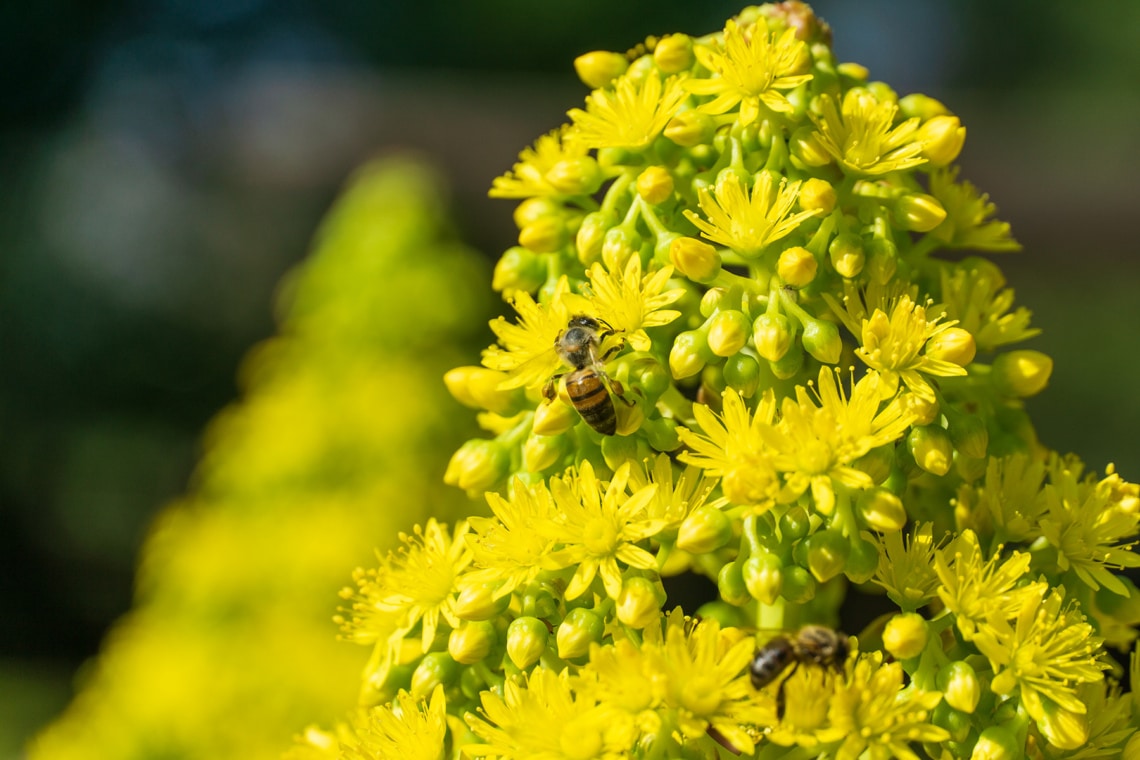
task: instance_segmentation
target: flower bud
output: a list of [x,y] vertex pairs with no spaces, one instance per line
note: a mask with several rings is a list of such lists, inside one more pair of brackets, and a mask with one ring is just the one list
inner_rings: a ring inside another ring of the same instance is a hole
[[1034,396],[1045,388],[1051,375],[1053,363],[1050,357],[1040,352],[1031,350],[1016,350],[999,355],[993,363],[992,376],[995,387],[1005,395],[1022,398]]
[[942,476],[949,472],[953,459],[953,446],[948,434],[944,429],[936,425],[914,426],[907,437],[908,448],[916,463],[920,468],[937,476]]
[[684,236],[674,239],[670,245],[669,253],[670,261],[678,271],[686,277],[696,282],[703,283],[711,282],[721,271],[721,256],[715,247],[696,238]]
[[503,414],[513,408],[517,397],[516,390],[502,390],[498,387],[507,377],[506,373],[477,366],[463,366],[448,371],[444,377],[446,387],[453,397],[462,404],[470,408],[483,408],[498,414]]
[[458,664],[469,665],[480,661],[489,654],[496,641],[495,626],[488,621],[468,622],[457,629],[452,630],[448,642],[448,653]]
[[494,440],[474,439],[466,442],[452,455],[444,475],[444,482],[477,494],[492,488],[507,475],[510,465],[508,453],[501,444]]
[[876,544],[857,536],[852,536],[850,541],[851,547],[849,556],[844,569],[844,573],[851,582],[859,584],[869,581],[877,571],[879,562],[879,551]]
[[894,276],[897,270],[898,262],[897,246],[891,240],[876,238],[871,241],[867,269],[872,281],[884,284],[890,281]]
[[[932,712],[930,722],[946,730],[949,734],[950,741],[956,743],[965,742],[972,727],[972,721],[969,716],[953,708],[944,701],[938,704]],[[932,757],[941,757],[941,752],[936,750],[932,753],[928,749],[928,754]]]
[[753,324],[753,340],[758,354],[763,358],[773,362],[778,361],[789,351],[794,335],[789,320],[783,314],[767,312],[758,316]]
[[894,206],[894,216],[899,225],[905,229],[920,232],[928,232],[936,227],[946,219],[947,213],[945,209],[939,201],[931,195],[920,193],[908,193],[896,199]]
[[739,298],[731,296],[728,289],[721,287],[710,287],[701,298],[699,308],[701,315],[707,318],[719,311],[723,309],[733,308],[739,305]]
[[780,255],[777,264],[777,273],[784,282],[794,287],[802,287],[808,285],[816,276],[818,265],[816,259],[805,247],[795,246],[784,250]]
[[563,214],[563,210],[559,204],[550,198],[538,196],[525,199],[516,206],[512,216],[515,226],[520,229],[543,218],[552,217],[559,217]]
[[837,325],[829,321],[820,319],[800,319],[803,329],[801,341],[804,348],[808,353],[822,363],[827,364],[833,364],[838,363],[842,349],[842,341]]
[[596,160],[590,156],[582,156],[571,159],[565,159],[557,162],[544,174],[544,179],[559,192],[568,195],[591,195],[599,189],[604,179],[603,173]]
[[790,138],[789,145],[792,155],[807,167],[815,167],[824,166],[832,162],[832,156],[819,141],[812,127],[801,127],[793,132]]
[[863,269],[865,262],[865,255],[862,240],[859,236],[851,233],[843,233],[835,237],[831,242],[828,249],[829,258],[834,269],[842,276],[849,279],[856,277]]
[[719,569],[717,580],[717,587],[720,598],[731,605],[742,606],[750,602],[752,597],[743,578],[742,563],[734,562],[728,562]]
[[569,611],[557,630],[556,639],[558,656],[562,659],[574,659],[585,656],[588,652],[590,644],[600,642],[604,633],[605,624],[601,616],[591,609],[583,607],[577,607]]
[[783,570],[783,581],[780,594],[790,603],[795,604],[804,604],[814,599],[818,586],[817,582],[808,571],[798,565],[788,565]]
[[852,462],[852,466],[868,475],[876,485],[882,484],[890,474],[894,461],[894,446],[889,444],[874,448],[862,456]]
[[711,319],[708,328],[707,344],[710,350],[718,356],[725,357],[734,355],[742,349],[747,341],[751,326],[748,319],[743,312],[733,309],[728,309],[717,312]]
[[690,68],[694,59],[692,40],[687,34],[671,34],[663,37],[659,40],[653,51],[653,58],[656,65],[663,74],[675,74]]
[[802,346],[798,343],[793,343],[783,357],[776,361],[769,361],[769,366],[771,371],[775,377],[782,380],[786,380],[795,376],[802,368],[805,355]]
[[529,616],[515,618],[507,628],[506,647],[507,655],[515,666],[521,669],[525,669],[536,663],[545,651],[549,636],[549,631],[545,623],[537,618]]
[[858,497],[857,506],[859,515],[870,529],[884,533],[901,530],[905,526],[907,519],[907,513],[900,497],[883,487],[875,487],[865,491]]
[[642,237],[633,226],[620,225],[607,231],[603,239],[602,252],[602,260],[610,271],[621,271],[631,256],[638,255],[642,242]]
[[954,448],[964,456],[976,459],[984,458],[987,454],[989,437],[985,422],[979,416],[967,414],[955,414],[951,416],[948,412],[948,432]]
[[606,233],[618,223],[614,214],[602,211],[586,214],[577,232],[575,242],[579,261],[587,266],[601,258],[602,248]]
[[[523,460],[523,466],[527,471],[535,473],[548,469],[560,460],[568,451],[570,442],[562,435],[551,436],[535,434],[531,434],[524,443],[522,451]],[[551,404],[541,404],[540,408],[553,405]],[[566,408],[563,404],[558,405]]]
[[780,519],[778,524],[782,540],[786,543],[790,543],[807,535],[811,527],[811,518],[804,506],[797,505],[789,508]]
[[904,407],[914,418],[913,424],[918,426],[931,424],[940,414],[940,406],[936,399],[922,397],[916,393],[908,392],[903,393],[900,397]]
[[833,186],[825,180],[817,178],[809,178],[803,182],[799,190],[798,201],[801,208],[806,211],[817,211],[821,215],[828,215],[835,208],[837,201],[837,195]]
[[564,221],[556,216],[546,216],[528,224],[520,229],[518,240],[520,245],[535,253],[553,253],[561,249],[568,241],[568,235]]
[[760,378],[760,366],[756,359],[745,353],[739,353],[725,360],[723,370],[723,376],[727,385],[737,390],[743,398],[751,398],[759,388]]
[[966,366],[974,360],[977,350],[975,340],[972,334],[963,328],[951,327],[936,335],[927,341],[924,352],[926,356],[939,360],[948,361],[962,367]]
[[659,622],[661,618],[661,606],[665,600],[665,594],[660,585],[645,577],[635,576],[624,580],[616,607],[616,615],[619,621],[630,628],[642,629]]
[[749,557],[743,564],[741,571],[742,576],[749,595],[764,604],[773,604],[780,595],[783,584],[783,565],[779,557],[772,553],[766,552],[758,556]]
[[578,56],[574,61],[574,68],[581,81],[589,87],[594,88],[602,88],[608,86],[612,81],[626,72],[629,64],[625,56],[619,53],[607,51],[593,51]]
[[981,732],[969,760],[1019,760],[1024,757],[1023,749],[1019,747],[1015,737],[1009,729],[1001,726],[990,726]]
[[513,246],[503,253],[494,267],[492,286],[494,290],[501,292],[507,290],[524,290],[533,294],[547,279],[547,263],[542,257],[521,246]]
[[818,531],[806,539],[807,553],[807,568],[818,582],[822,583],[843,572],[850,550],[850,542],[839,530],[830,528]]
[[1044,714],[1037,722],[1038,729],[1041,733],[1052,746],[1062,750],[1075,750],[1085,745],[1089,738],[1089,718],[1087,714],[1081,714],[1062,708],[1051,702],[1044,701]]
[[414,671],[411,679],[410,692],[414,697],[423,698],[431,694],[438,685],[450,686],[458,678],[460,669],[457,662],[446,652],[432,652],[426,654]]
[[900,114],[906,119],[917,117],[925,121],[949,113],[945,105],[933,98],[926,95],[915,93],[900,98],[898,103]]
[[698,374],[713,355],[708,348],[706,333],[699,330],[693,330],[680,333],[675,340],[670,352],[669,361],[670,370],[674,379],[681,379]]
[[727,544],[733,537],[733,522],[719,509],[708,505],[704,505],[690,513],[681,524],[676,543],[677,547],[691,554],[705,554],[716,550]]
[[937,676],[937,688],[943,692],[943,698],[951,707],[964,713],[971,714],[975,711],[981,695],[981,685],[974,668],[964,661],[954,661],[941,668]]
[[456,617],[466,621],[485,621],[497,616],[506,609],[510,601],[510,594],[504,594],[496,598],[495,593],[499,587],[499,583],[476,583],[464,586],[456,598],[454,610]]
[[906,660],[919,656],[925,648],[928,640],[928,626],[926,620],[919,614],[912,612],[903,612],[895,615],[887,621],[882,636],[884,647],[896,660]]
[[922,146],[922,155],[927,158],[930,164],[935,167],[945,167],[957,158],[963,147],[967,129],[962,126],[958,117],[950,115],[937,115],[924,122],[917,131],[916,139]]
[[710,141],[716,129],[716,124],[712,117],[694,110],[680,112],[670,120],[663,132],[664,136],[678,145],[690,148]]
[[656,205],[662,203],[672,197],[674,186],[674,182],[672,176],[666,168],[658,165],[653,165],[644,170],[638,177],[636,181],[636,189],[641,198],[651,205]]
[[578,421],[578,415],[571,406],[557,398],[548,402],[540,403],[535,411],[532,426],[532,432],[541,436],[555,436],[565,432],[574,426]]

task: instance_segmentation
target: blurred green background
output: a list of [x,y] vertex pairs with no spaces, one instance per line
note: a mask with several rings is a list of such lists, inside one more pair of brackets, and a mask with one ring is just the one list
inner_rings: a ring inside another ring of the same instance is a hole
[[[108,624],[129,607],[134,557],[154,511],[185,488],[204,423],[235,396],[234,372],[244,351],[273,332],[272,299],[278,277],[304,255],[317,222],[352,169],[376,154],[410,149],[438,163],[452,186],[455,220],[465,240],[493,256],[514,242],[510,203],[488,201],[485,189],[535,137],[562,122],[587,92],[572,73],[572,58],[593,48],[625,50],[652,33],[713,31],[741,7],[735,2],[459,1],[174,0],[50,1],[0,6],[0,584],[0,757],[18,757],[23,739],[67,703],[75,669],[95,653]],[[997,259],[1044,334],[1029,344],[1057,360],[1051,387],[1030,404],[1045,444],[1082,455],[1093,469],[1114,461],[1127,479],[1140,479],[1140,399],[1132,392],[1140,365],[1140,263],[1132,225],[1139,216],[1140,4],[1127,0],[1096,3],[960,0],[833,0],[812,4],[833,26],[839,58],[861,63],[901,93],[924,92],[944,101],[969,127],[961,174],[990,195],[1026,250]]]

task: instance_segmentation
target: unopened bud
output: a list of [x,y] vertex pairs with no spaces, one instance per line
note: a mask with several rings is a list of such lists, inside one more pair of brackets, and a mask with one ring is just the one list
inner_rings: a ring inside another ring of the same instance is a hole
[[856,277],[863,269],[866,259],[862,239],[857,235],[850,233],[843,233],[835,237],[831,242],[828,249],[829,258],[834,269],[842,276],[849,279]]
[[597,191],[605,177],[596,160],[590,156],[582,156],[577,158],[561,160],[554,164],[544,175],[544,179],[553,187],[561,193],[568,195],[591,195]]
[[497,616],[505,610],[510,601],[510,594],[504,594],[496,598],[495,593],[499,587],[499,583],[475,583],[462,588],[456,599],[454,610],[456,616],[462,620],[471,621],[485,621]]
[[641,198],[651,205],[656,205],[662,203],[671,197],[674,189],[674,182],[672,176],[666,168],[658,165],[653,165],[644,170],[638,177],[636,183],[636,189]]
[[871,241],[867,265],[868,273],[873,281],[884,284],[890,281],[895,275],[898,265],[898,254],[897,247],[892,240],[881,238],[875,238]]
[[894,445],[883,445],[872,449],[861,457],[852,462],[852,466],[867,474],[876,485],[882,484],[889,477],[894,461]]
[[912,456],[920,468],[937,476],[945,475],[950,469],[953,459],[953,446],[948,434],[944,429],[936,425],[914,426],[907,437],[907,445]]
[[857,503],[858,512],[867,526],[873,530],[885,533],[901,530],[905,525],[907,520],[907,513],[900,497],[884,487],[876,487],[864,491],[859,497]]
[[691,67],[694,59],[692,40],[687,34],[671,34],[663,37],[659,40],[653,52],[653,59],[659,70],[665,74],[674,74],[685,70]]
[[501,444],[494,440],[474,439],[466,442],[453,454],[444,474],[445,483],[456,486],[469,492],[478,493],[489,490],[506,477],[510,466],[509,455]]
[[805,353],[802,346],[798,343],[793,343],[783,357],[775,361],[769,360],[769,366],[771,371],[776,378],[783,380],[791,379],[802,369],[805,358]]
[[945,209],[939,201],[931,195],[920,193],[909,193],[897,199],[894,206],[894,215],[897,222],[905,229],[920,232],[928,232],[936,227],[946,219],[947,213]]
[[676,544],[678,548],[691,554],[707,554],[727,544],[733,537],[733,522],[719,509],[708,505],[704,505],[690,513],[682,523],[679,529]]
[[965,367],[975,359],[977,347],[973,335],[967,330],[957,327],[950,327],[927,341],[924,354],[934,359],[946,361]]
[[773,604],[780,595],[783,587],[784,567],[779,557],[772,553],[764,553],[761,555],[748,558],[743,564],[741,573],[747,590],[750,596],[764,604]]
[[964,661],[954,661],[941,668],[937,676],[937,685],[939,690],[943,692],[943,698],[952,708],[971,715],[975,711],[981,695],[981,685],[974,668]]
[[518,241],[520,245],[535,253],[552,253],[561,249],[568,241],[568,234],[563,220],[557,216],[546,216],[524,226],[519,232]]
[[678,271],[686,277],[698,283],[710,283],[721,271],[721,254],[711,245],[693,237],[683,236],[672,241],[669,251],[670,261]]
[[559,217],[564,213],[560,205],[549,197],[537,196],[523,200],[516,206],[512,217],[516,227],[520,229],[543,218],[554,216]]
[[853,583],[860,584],[869,581],[875,574],[878,568],[880,556],[877,545],[858,536],[851,536],[851,549],[844,570],[845,576]]
[[927,120],[921,125],[916,134],[916,141],[922,145],[922,155],[927,158],[931,165],[937,167],[947,166],[957,158],[963,147],[967,129],[962,125],[958,117],[950,115],[938,115]]
[[934,397],[925,397],[913,392],[908,391],[900,395],[903,406],[913,416],[913,424],[918,426],[931,424],[940,414],[940,405]]
[[602,88],[607,86],[615,79],[625,73],[629,65],[625,56],[619,53],[607,51],[594,51],[578,56],[574,61],[574,67],[581,81],[589,87],[594,88]]
[[756,359],[747,353],[738,353],[726,359],[723,369],[723,377],[726,384],[736,390],[744,398],[751,398],[759,388],[760,380],[760,366]]
[[669,362],[670,371],[674,379],[681,379],[698,374],[713,355],[708,348],[706,333],[697,329],[679,333],[670,351]]
[[507,627],[506,650],[508,656],[517,668],[524,669],[529,667],[537,662],[546,649],[549,636],[548,628],[544,622],[534,617],[526,616],[517,618]]
[[829,321],[820,319],[801,319],[803,330],[801,341],[805,350],[823,364],[834,364],[838,362],[842,351],[842,340],[837,325]]
[[808,569],[817,581],[824,582],[843,572],[850,550],[850,542],[839,530],[830,528],[818,531],[806,539]]
[[665,600],[664,590],[660,585],[645,577],[636,576],[624,580],[616,607],[616,616],[621,623],[635,629],[642,629],[659,622],[661,617],[661,606]]
[[604,236],[602,248],[602,260],[610,271],[621,271],[632,256],[637,255],[642,243],[642,236],[631,226],[622,225],[608,230]]
[[542,403],[536,408],[532,426],[532,430],[535,434],[543,436],[555,436],[565,432],[575,425],[578,421],[578,416],[571,406],[558,399]]
[[545,282],[547,275],[547,264],[544,258],[521,246],[514,246],[506,250],[496,264],[493,274],[492,288],[499,292],[507,290],[522,290],[533,293]]
[[707,344],[712,352],[718,356],[725,357],[731,356],[739,352],[747,342],[751,326],[748,319],[743,312],[733,309],[728,309],[717,312],[711,319],[708,328]]
[[825,180],[817,178],[809,178],[803,182],[799,190],[798,201],[801,208],[806,211],[816,211],[821,215],[829,214],[834,209],[837,202],[837,195],[833,186]]
[[693,147],[708,142],[712,138],[716,128],[716,124],[712,117],[694,110],[680,112],[670,120],[663,132],[664,136],[681,147]]
[[585,215],[577,232],[575,242],[578,258],[581,263],[588,265],[598,260],[601,256],[606,233],[618,223],[615,214],[602,211],[598,211]]
[[912,612],[905,612],[896,615],[889,619],[882,634],[884,649],[898,660],[906,660],[918,656],[925,649],[928,639],[928,628],[926,620],[919,614]]
[[460,669],[457,662],[446,652],[432,652],[427,654],[415,669],[411,679],[410,692],[414,697],[423,698],[431,694],[437,685],[450,686],[458,677]]
[[[532,434],[527,439],[523,446],[523,466],[528,472],[536,473],[548,469],[558,462],[569,450],[569,443],[563,435],[552,436]],[[540,408],[549,406],[553,404],[541,404]],[[557,405],[566,408],[563,404]]]
[[1053,362],[1049,356],[1040,352],[1031,350],[1018,350],[1000,354],[994,361],[992,371],[994,384],[1000,392],[1013,397],[1026,398],[1037,394],[1046,387],[1052,372]]
[[789,565],[784,568],[781,594],[790,604],[804,604],[814,599],[819,586],[814,577],[804,568],[798,565]]
[[812,127],[801,127],[792,133],[789,144],[792,155],[807,167],[815,167],[824,166],[832,162],[833,157],[823,146],[819,141]]
[[452,630],[448,642],[448,653],[457,663],[467,665],[473,664],[482,660],[489,654],[496,640],[495,627],[490,621],[468,622],[459,628]]
[[763,358],[773,362],[778,361],[789,351],[794,335],[789,320],[783,314],[775,313],[763,313],[757,317],[753,324],[753,340],[758,354]]
[[917,117],[925,121],[949,113],[945,105],[933,98],[926,95],[915,93],[900,98],[898,103],[900,114],[907,119]]
[[984,458],[987,454],[989,437],[985,422],[979,416],[967,414],[956,414],[952,416],[948,415],[948,432],[954,448],[966,457],[977,459]]
[[970,760],[1021,760],[1024,756],[1023,750],[1010,730],[1001,726],[989,726],[981,732],[970,756]]
[[574,659],[585,656],[588,652],[590,644],[600,642],[605,630],[604,619],[591,609],[583,607],[576,607],[569,612],[557,629],[556,640],[558,656],[562,659]]
[[808,285],[816,276],[818,265],[816,260],[812,253],[802,246],[794,246],[783,251],[778,259],[777,272],[781,279],[790,286],[801,287]]
[[502,390],[498,387],[507,377],[507,373],[476,366],[465,366],[452,369],[445,374],[444,378],[447,389],[456,400],[470,408],[483,408],[498,414],[506,413],[514,407],[517,394],[515,390]]
[[1062,750],[1075,750],[1085,745],[1089,738],[1089,716],[1062,708],[1051,702],[1046,702],[1044,706],[1044,714],[1037,722],[1037,726],[1041,733],[1052,746]]

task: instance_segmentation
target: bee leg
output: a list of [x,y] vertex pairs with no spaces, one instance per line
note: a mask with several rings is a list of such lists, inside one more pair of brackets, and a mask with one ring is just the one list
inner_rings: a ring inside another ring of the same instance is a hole
[[556,396],[555,387],[558,380],[562,378],[565,373],[552,376],[543,386],[542,395],[548,401],[552,401]]
[[618,381],[616,379],[608,378],[613,396],[620,400],[628,406],[633,407],[635,403],[625,397],[625,390],[623,385]]
[[791,667],[787,675],[781,680],[777,689],[776,700],[776,715],[778,721],[782,721],[785,711],[786,705],[784,691],[785,685],[792,677],[799,664],[797,661]]

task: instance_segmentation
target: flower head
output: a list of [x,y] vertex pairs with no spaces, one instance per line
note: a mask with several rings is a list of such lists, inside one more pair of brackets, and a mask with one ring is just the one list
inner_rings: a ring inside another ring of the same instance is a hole
[[914,117],[897,125],[893,124],[899,107],[891,100],[880,101],[869,89],[853,88],[846,92],[838,106],[833,98],[826,94],[820,96],[820,114],[811,116],[818,129],[815,136],[822,147],[837,160],[845,171],[857,175],[879,175],[911,168],[926,162],[922,154],[923,144],[916,134],[921,119]]
[[938,596],[939,579],[935,568],[935,553],[940,544],[933,539],[933,524],[926,523],[914,527],[906,540],[901,532],[895,531],[874,539],[879,549],[879,563],[873,579],[901,609],[912,611],[924,606]]
[[741,125],[748,125],[758,118],[761,106],[778,113],[790,113],[794,108],[782,91],[792,89],[810,80],[813,74],[807,72],[810,59],[806,43],[796,38],[795,29],[789,28],[778,34],[769,30],[766,21],[761,15],[752,26],[741,27],[734,19],[727,21],[722,50],[701,44],[695,47],[694,52],[701,64],[718,76],[706,79],[688,79],[683,84],[689,92],[699,95],[715,95],[715,99],[700,106],[698,110],[711,114],[724,114],[739,105]]
[[1005,345],[1023,341],[1040,333],[1039,329],[1030,327],[1031,312],[1023,306],[1010,311],[1014,302],[1014,290],[1005,287],[1005,278],[991,262],[976,258],[963,261],[953,268],[944,269],[941,276],[941,295],[948,318],[956,321],[973,336],[979,351],[988,352]]
[[635,490],[650,484],[658,486],[653,498],[647,506],[647,512],[652,519],[663,521],[662,531],[676,530],[688,515],[708,503],[717,484],[715,479],[705,477],[699,468],[689,465],[678,473],[668,455],[660,454],[654,459],[646,461],[644,470],[632,469],[630,478],[631,488]]
[[1031,541],[1041,534],[1040,518],[1046,507],[1040,492],[1045,476],[1045,463],[1022,454],[1001,458],[991,458],[988,462],[984,479],[978,484],[962,484],[957,493],[957,507],[970,513],[981,513],[985,515],[984,521],[996,526],[1002,539],[1012,541]]
[[519,155],[519,161],[515,163],[511,171],[495,179],[489,195],[496,198],[523,198],[560,195],[561,191],[547,180],[547,173],[561,162],[582,159],[588,154],[589,146],[569,139],[570,127],[565,125],[538,138],[533,147],[526,148]]
[[558,337],[566,328],[571,315],[570,302],[576,297],[569,293],[568,280],[563,277],[549,303],[537,303],[527,292],[515,291],[509,300],[519,315],[518,323],[512,323],[502,317],[491,320],[490,327],[503,346],[493,345],[484,350],[482,359],[485,367],[509,373],[509,377],[499,385],[504,389],[523,387],[532,388],[541,386],[561,367],[562,361],[554,349]]
[[687,96],[679,77],[670,77],[663,82],[655,71],[638,80],[627,74],[616,80],[612,89],[596,89],[586,99],[586,110],[573,109],[567,113],[577,129],[569,135],[572,141],[586,148],[622,148],[633,151],[644,150],[659,136]]
[[644,329],[668,324],[681,315],[679,311],[664,308],[679,299],[686,292],[680,288],[666,289],[673,269],[670,265],[643,275],[640,256],[632,255],[620,271],[611,272],[597,262],[586,272],[591,281],[589,300],[594,312],[637,351],[647,351],[652,345]]
[[687,209],[683,213],[699,229],[705,238],[729,247],[746,257],[758,257],[768,245],[790,234],[806,219],[818,213],[815,209],[791,213],[799,192],[800,181],[788,182],[786,178],[778,179],[770,172],[762,171],[757,174],[751,192],[735,172],[724,173],[712,188],[700,188],[699,203],[708,220]]
[[930,192],[941,203],[947,214],[946,219],[929,233],[951,248],[965,248],[1000,252],[1021,250],[1021,245],[1012,238],[1009,223],[990,218],[997,209],[987,195],[980,192],[968,181],[956,182],[959,166],[941,168],[931,173]]
[[550,525],[558,519],[556,508],[550,492],[542,482],[531,486],[515,479],[506,498],[494,492],[485,493],[494,518],[473,516],[468,519],[473,531],[469,538],[475,570],[467,574],[468,582],[501,582],[497,595],[506,594],[534,579],[541,572],[540,561],[549,551],[552,546],[551,530],[540,530],[537,526]]

